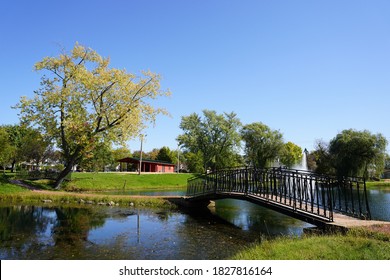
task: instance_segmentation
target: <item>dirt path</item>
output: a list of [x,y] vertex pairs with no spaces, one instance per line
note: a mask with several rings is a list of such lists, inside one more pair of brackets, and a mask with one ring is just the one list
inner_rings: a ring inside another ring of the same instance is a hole
[[14,179],[16,180],[14,180],[12,179],[8,181],[11,183],[17,185],[30,190],[39,190],[38,188],[34,187],[23,182],[19,180]]

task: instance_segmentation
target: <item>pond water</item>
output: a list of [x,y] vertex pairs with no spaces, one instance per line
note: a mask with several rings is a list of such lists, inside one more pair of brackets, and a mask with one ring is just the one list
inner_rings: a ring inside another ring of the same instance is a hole
[[390,221],[390,188],[378,188],[376,189],[369,189],[367,192],[368,200],[371,213],[372,219],[377,220]]
[[[265,235],[295,234],[300,235],[308,224],[299,221],[246,202],[225,200],[217,203],[216,208],[204,213],[194,214],[177,211],[139,211],[135,209],[102,207],[74,208],[61,207],[55,208],[27,206],[0,207],[0,236],[1,240],[0,251],[0,259],[227,259],[247,245],[258,240]],[[239,211],[244,207],[246,211]]]
[[[215,206],[202,213],[190,213],[179,211],[140,210],[129,208],[88,206],[80,208],[74,207],[1,206],[0,211],[0,259],[142,259],[228,259],[246,246],[266,236],[291,235],[301,235],[305,227],[311,227],[311,225],[242,200],[218,200]],[[390,220],[390,190],[369,190],[370,205],[374,219]]]

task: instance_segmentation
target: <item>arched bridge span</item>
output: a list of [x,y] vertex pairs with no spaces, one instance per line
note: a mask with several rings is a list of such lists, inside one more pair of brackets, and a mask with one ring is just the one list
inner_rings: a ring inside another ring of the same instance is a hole
[[199,203],[204,205],[206,201],[228,198],[246,200],[316,225],[321,225],[328,222],[333,222],[335,215],[344,215],[367,220],[371,218],[367,197],[365,179],[356,177],[348,177],[338,178],[333,176],[292,169],[280,168],[259,169],[248,167],[220,170],[189,179],[187,185],[187,194],[186,201],[190,203]]

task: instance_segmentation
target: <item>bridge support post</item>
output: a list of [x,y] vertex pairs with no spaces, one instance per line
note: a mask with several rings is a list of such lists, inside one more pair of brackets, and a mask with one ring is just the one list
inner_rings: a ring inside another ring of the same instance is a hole
[[245,167],[245,183],[244,181],[245,187],[245,195],[249,194],[248,193],[249,185],[248,167]]

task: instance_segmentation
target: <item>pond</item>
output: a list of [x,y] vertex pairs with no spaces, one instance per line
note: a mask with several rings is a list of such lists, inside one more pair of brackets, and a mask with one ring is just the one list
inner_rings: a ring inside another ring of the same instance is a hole
[[[87,206],[81,207],[0,206],[0,259],[125,259],[129,260],[156,259],[227,259],[250,244],[266,236],[293,235],[301,235],[304,229],[311,225],[265,208],[243,201],[226,199],[217,201],[216,205],[201,213],[191,213],[180,211],[139,210],[132,208]],[[390,221],[390,189],[385,190],[370,190],[369,194],[371,210],[374,218]]]
[[[63,207],[54,208],[27,206],[0,207],[1,236],[0,259],[183,259],[225,259],[230,257],[241,249],[265,235],[279,235],[293,234],[300,235],[308,224],[299,221],[246,202],[225,200],[218,202],[215,209],[204,213],[194,214],[177,211],[156,211],[148,210],[139,211],[135,209],[102,207],[73,208]],[[240,211],[243,206],[246,210]]]

